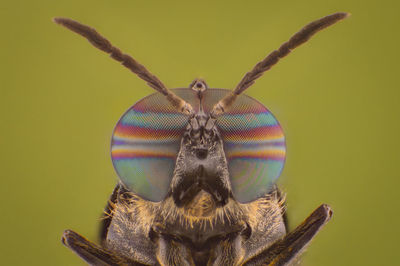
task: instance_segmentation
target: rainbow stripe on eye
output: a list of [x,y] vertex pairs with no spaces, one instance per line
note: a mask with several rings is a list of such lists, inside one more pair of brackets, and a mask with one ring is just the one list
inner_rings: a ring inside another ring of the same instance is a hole
[[247,96],[243,96],[233,105],[229,112],[217,118],[217,124],[224,142],[224,149],[228,164],[230,179],[234,195],[237,200],[241,202],[248,202],[258,198],[268,192],[271,186],[279,176],[283,168],[286,154],[285,140],[282,128],[272,114],[261,104]]
[[[161,201],[167,194],[173,174],[176,158],[179,151],[182,136],[187,125],[188,117],[175,111],[162,94],[156,93],[141,100],[131,107],[121,118],[115,127],[112,139],[111,154],[114,166],[122,182],[134,192],[148,200]],[[240,95],[230,110],[217,118],[216,124],[222,137],[233,192],[236,199],[241,202],[248,202],[258,198],[268,192],[271,186],[279,176],[284,164],[285,156],[285,141],[282,129],[273,115],[259,102],[245,95]],[[229,91],[221,89],[208,89],[204,96],[204,112],[209,112],[215,103]],[[175,89],[174,92],[198,110],[198,101],[194,92],[188,89]]]
[[122,182],[126,185],[134,192],[147,199],[154,201],[159,201],[163,199],[168,191],[169,186],[175,165],[176,157],[179,151],[181,137],[187,124],[187,116],[176,112],[169,104],[163,95],[157,93],[149,96],[143,99],[130,108],[121,118],[115,127],[112,139],[111,152],[113,164]]

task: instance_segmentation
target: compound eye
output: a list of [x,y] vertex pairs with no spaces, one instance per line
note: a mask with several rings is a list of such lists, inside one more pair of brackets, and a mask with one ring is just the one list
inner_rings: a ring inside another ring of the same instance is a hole
[[[180,141],[187,125],[188,119],[186,115],[177,112],[160,93],[155,93],[141,100],[135,104],[121,117],[116,126],[112,135],[111,152],[112,161],[115,169],[120,179],[131,191],[148,200],[153,201],[160,201],[164,199],[168,191],[173,174],[176,158],[180,145]],[[193,101],[193,92],[187,90],[173,90],[187,101]]]
[[224,150],[228,163],[231,185],[235,199],[243,203],[250,202],[259,198],[269,192],[271,187],[279,176],[283,168],[286,154],[285,140],[282,128],[276,119],[267,108],[257,101],[245,95],[238,97],[234,104],[228,112],[222,115],[217,118],[217,125],[224,143]]

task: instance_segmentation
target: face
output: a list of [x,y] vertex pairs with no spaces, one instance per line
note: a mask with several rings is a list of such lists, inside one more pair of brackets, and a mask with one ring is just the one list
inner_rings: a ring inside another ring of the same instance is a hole
[[170,188],[175,204],[179,207],[190,204],[197,194],[201,192],[205,192],[209,194],[216,206],[224,206],[227,202],[228,198],[232,195],[227,163],[224,152],[222,139],[215,122],[216,120],[205,113],[202,105],[203,93],[207,88],[205,82],[194,80],[192,89],[197,92],[199,103],[199,110],[196,114],[189,118],[188,125],[182,139],[181,146],[177,159],[173,177]]
[[143,99],[131,107],[121,118],[115,128],[111,147],[114,166],[122,182],[132,191],[145,199],[155,202],[163,201],[167,196],[172,196],[176,205],[180,207],[189,202],[200,192],[205,192],[210,195],[216,206],[224,206],[230,198],[243,203],[254,201],[269,192],[273,184],[282,171],[285,157],[285,140],[282,128],[270,111],[257,101],[245,95],[238,96],[232,107],[223,114],[215,118],[212,114],[213,106],[226,94],[228,90],[207,88],[206,82],[196,79],[189,88],[172,90],[190,104],[196,112],[189,115],[176,112],[162,94],[153,94]]

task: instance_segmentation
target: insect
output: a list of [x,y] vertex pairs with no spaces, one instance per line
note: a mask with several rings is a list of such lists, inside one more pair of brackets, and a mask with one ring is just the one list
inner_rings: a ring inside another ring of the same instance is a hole
[[203,79],[195,79],[186,89],[169,89],[155,76],[130,56],[123,53],[94,29],[67,18],[54,18],[55,22],[83,36],[93,45],[108,54],[142,79],[157,92],[137,102],[119,120],[113,132],[111,148],[112,162],[120,179],[111,196],[101,223],[101,242],[99,246],[70,230],[64,231],[62,242],[88,263],[95,265],[286,265],[296,261],[306,246],[315,235],[331,218],[333,210],[326,204],[321,205],[293,231],[288,231],[285,212],[285,200],[275,183],[284,165],[285,153],[285,141],[282,129],[270,111],[256,100],[242,94],[258,78],[292,50],[306,41],[317,32],[347,17],[348,13],[335,13],[308,24],[249,71],[233,90],[211,89]]

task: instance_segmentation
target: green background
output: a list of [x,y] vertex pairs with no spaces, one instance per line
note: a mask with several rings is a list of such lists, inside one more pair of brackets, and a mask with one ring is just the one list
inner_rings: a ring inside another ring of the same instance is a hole
[[93,1],[17,1],[3,1],[0,11],[0,47],[1,181],[0,256],[2,265],[83,265],[79,258],[61,244],[61,235],[64,229],[71,228],[93,240],[97,239],[99,217],[117,179],[110,160],[109,145],[112,130],[119,117],[136,101],[153,92],[145,83],[78,36],[53,23],[50,18],[57,16],[69,17],[94,27],[119,47],[145,65],[169,87],[188,86],[195,77],[203,77],[211,87],[233,88],[246,72],[308,22],[337,11],[346,11],[353,14],[350,18],[318,34],[308,43],[300,47],[257,81],[247,93],[264,103],[276,116],[286,132],[288,151],[287,163],[279,182],[287,194],[290,223],[292,229],[321,203],[331,204],[335,216],[312,242],[304,257],[304,265],[398,265],[399,213],[399,114],[399,6],[398,1],[266,1]]

